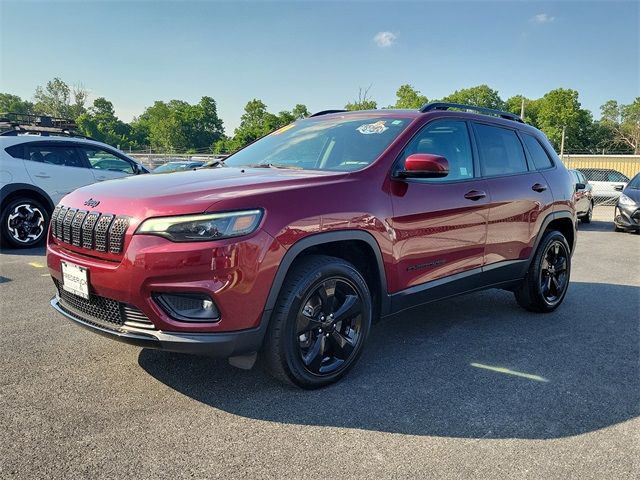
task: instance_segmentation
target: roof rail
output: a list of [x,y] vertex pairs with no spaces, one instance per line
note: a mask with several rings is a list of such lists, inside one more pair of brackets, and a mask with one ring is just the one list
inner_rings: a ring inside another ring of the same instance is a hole
[[77,125],[73,120],[43,115],[18,113],[11,112],[0,114],[0,136],[14,136],[27,133],[38,134],[44,136],[54,135],[87,138],[92,139],[77,132]]
[[316,117],[329,114],[347,112],[347,110],[341,109],[332,109],[328,110],[325,110],[317,112],[309,116],[311,117],[308,118],[315,117]]
[[461,110],[472,111],[488,115],[497,116],[506,119],[522,123],[525,123],[520,116],[509,112],[493,109],[463,104],[444,102],[434,102],[425,104],[419,111],[424,113],[435,110],[447,110],[451,108],[455,108]]

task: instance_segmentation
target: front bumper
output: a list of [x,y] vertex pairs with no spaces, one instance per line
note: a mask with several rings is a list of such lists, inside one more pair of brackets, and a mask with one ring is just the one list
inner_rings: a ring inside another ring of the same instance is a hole
[[258,351],[262,342],[268,322],[263,320],[257,328],[240,331],[220,333],[191,333],[152,331],[123,326],[117,328],[111,327],[103,327],[98,324],[82,318],[61,307],[59,299],[56,295],[50,302],[51,306],[62,315],[73,322],[94,332],[121,342],[141,347],[176,352],[225,358],[240,355],[252,353]]
[[615,208],[614,221],[615,225],[620,228],[636,230],[640,230],[640,209],[637,205],[631,206],[626,206],[618,204]]

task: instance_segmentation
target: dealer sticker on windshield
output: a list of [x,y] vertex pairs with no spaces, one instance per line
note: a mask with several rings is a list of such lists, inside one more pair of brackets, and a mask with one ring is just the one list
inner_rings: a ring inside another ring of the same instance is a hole
[[366,135],[373,134],[380,134],[389,129],[385,124],[385,121],[379,121],[374,123],[368,124],[364,124],[358,127],[357,130],[359,132]]

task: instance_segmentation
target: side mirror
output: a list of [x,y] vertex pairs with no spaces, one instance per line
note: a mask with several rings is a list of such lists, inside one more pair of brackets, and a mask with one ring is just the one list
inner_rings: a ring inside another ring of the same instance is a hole
[[449,164],[447,159],[443,156],[432,154],[413,154],[408,156],[405,160],[404,170],[398,171],[398,175],[403,178],[439,178],[446,177],[449,173]]
[[585,190],[586,188],[586,184],[582,183],[576,183],[576,187],[575,185],[576,191]]

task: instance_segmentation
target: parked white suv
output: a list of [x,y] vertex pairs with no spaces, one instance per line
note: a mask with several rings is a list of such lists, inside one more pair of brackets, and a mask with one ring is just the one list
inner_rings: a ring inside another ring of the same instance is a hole
[[110,146],[99,142],[70,136],[19,135],[7,133],[0,135],[0,232],[2,244],[11,247],[31,247],[41,242],[46,236],[50,215],[55,206],[64,195],[78,188],[95,182],[148,172],[142,165]]

